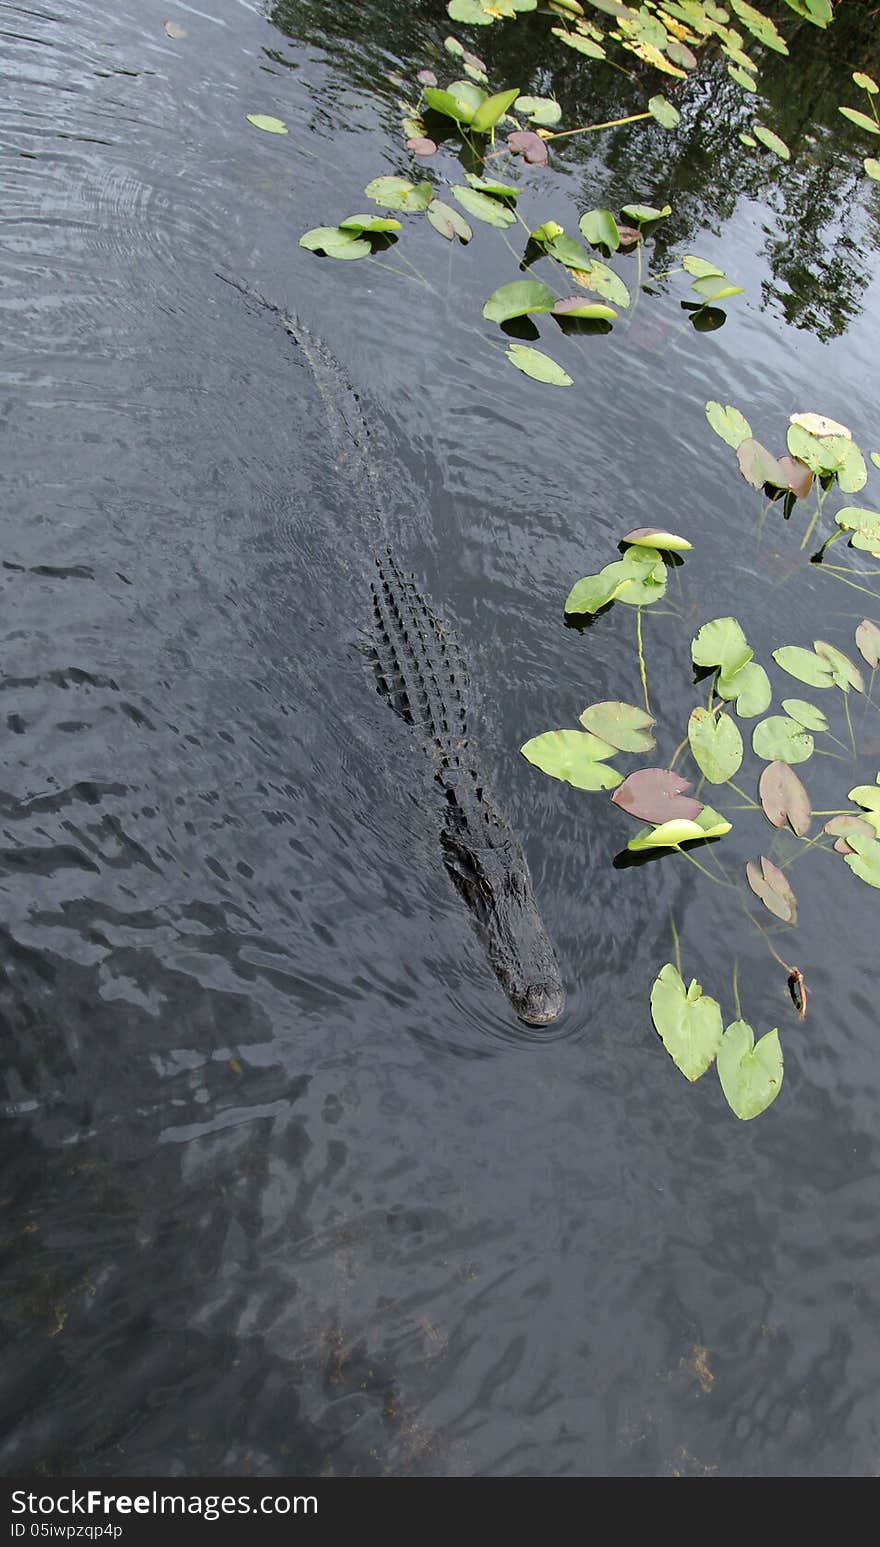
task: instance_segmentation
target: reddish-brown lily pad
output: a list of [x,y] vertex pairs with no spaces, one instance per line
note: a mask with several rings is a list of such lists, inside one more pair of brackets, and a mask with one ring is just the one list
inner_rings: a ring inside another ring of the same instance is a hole
[[788,479],[787,486],[799,499],[806,498],[810,491],[814,480],[814,473],[803,464],[787,456],[778,459],[778,466]]
[[546,165],[548,161],[548,154],[545,142],[535,131],[522,130],[511,133],[507,139],[507,147],[513,154],[521,154],[527,163],[540,166]]
[[751,861],[746,864],[747,881],[752,891],[774,915],[786,923],[794,925],[797,919],[797,907],[794,893],[783,871],[765,856],[760,856],[760,869]]
[[759,784],[759,795],[763,811],[772,825],[780,829],[787,821],[796,835],[802,838],[808,833],[813,815],[809,796],[799,777],[789,765],[780,761],[773,761],[763,770]]
[[637,770],[629,775],[616,789],[611,798],[623,811],[644,821],[660,824],[676,817],[693,822],[703,809],[703,803],[684,794],[691,788],[691,782],[668,769],[650,768]]
[[416,136],[406,140],[406,148],[413,152],[416,156],[429,157],[436,153],[437,147],[436,143],[430,138],[421,136]]

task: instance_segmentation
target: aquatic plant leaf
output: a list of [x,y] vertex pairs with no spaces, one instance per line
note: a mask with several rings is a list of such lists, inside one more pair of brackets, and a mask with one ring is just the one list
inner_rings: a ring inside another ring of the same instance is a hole
[[730,405],[724,407],[719,403],[711,400],[705,404],[706,415],[710,425],[717,435],[735,450],[752,437],[751,427],[739,410]]
[[768,149],[784,161],[789,161],[791,152],[785,141],[771,130],[762,125],[754,124],[753,129],[754,136]]
[[472,216],[486,223],[503,229],[513,224],[516,219],[515,213],[497,199],[472,188],[454,184],[451,190],[454,198]]
[[662,95],[655,95],[649,99],[648,109],[657,122],[667,129],[674,129],[679,125],[681,116],[677,109]]
[[604,701],[587,707],[579,717],[581,725],[610,744],[616,750],[636,753],[651,750],[656,743],[649,730],[655,723],[654,717],[636,706],[620,701]]
[[829,25],[833,19],[833,12],[830,0],[784,0],[787,5],[800,16],[823,29]]
[[808,833],[812,818],[812,808],[809,796],[799,777],[787,763],[775,760],[763,769],[759,783],[759,798],[764,813],[775,828],[782,828],[787,821],[796,835],[802,837]]
[[730,5],[746,27],[761,44],[785,56],[789,53],[787,45],[772,21],[745,0],[729,0]]
[[472,173],[465,173],[467,180],[472,188],[497,198],[515,202],[521,192],[520,188],[489,178],[485,178]]
[[526,759],[549,775],[580,789],[595,791],[615,788],[622,780],[622,774],[603,762],[601,758],[615,754],[613,748],[587,732],[571,730],[554,730],[530,739],[519,749]]
[[551,357],[531,347],[518,344],[511,344],[506,351],[508,359],[525,374],[540,382],[560,387],[566,387],[573,384],[572,379]]
[[878,774],[876,785],[862,785],[854,787],[848,794],[848,799],[863,807],[868,811],[880,813],[880,774]]
[[605,568],[612,570],[621,569],[626,582],[620,589],[617,598],[623,604],[634,606],[643,606],[652,604],[664,595],[667,583],[667,569],[660,552],[655,548],[638,543],[626,548],[622,560]]
[[778,459],[779,468],[787,478],[788,489],[798,498],[802,499],[807,497],[813,485],[814,473],[800,462],[790,457],[785,456]]
[[790,424],[797,425],[814,437],[841,437],[845,439],[852,439],[851,431],[845,426],[831,419],[827,416],[811,412],[805,413],[795,413],[790,416]]
[[704,808],[702,802],[684,793],[692,787],[692,781],[685,779],[671,770],[658,768],[634,770],[618,787],[610,799],[629,814],[646,822],[659,825],[677,817],[693,822]]
[[630,303],[630,293],[625,283],[615,271],[598,259],[592,259],[581,249],[582,257],[571,263],[563,254],[580,245],[569,238],[555,238],[548,250],[568,267],[574,279],[585,288],[601,295],[614,305],[626,308]]
[[485,303],[482,312],[483,318],[500,324],[506,320],[530,314],[553,311],[557,296],[544,284],[538,281],[524,280],[505,284],[495,290]]
[[471,125],[477,110],[485,99],[485,93],[471,81],[461,81],[452,84],[448,89],[424,88],[424,100],[431,110],[451,119],[458,124]]
[[409,179],[397,176],[384,176],[372,180],[364,189],[366,195],[382,206],[412,212],[422,211],[427,208],[434,194],[433,184],[426,181],[416,185]]
[[797,646],[784,646],[772,651],[773,658],[784,671],[799,680],[813,687],[828,688],[833,685],[834,679],[829,663],[816,653]]
[[880,125],[872,118],[863,112],[846,106],[840,106],[838,110],[842,115],[857,126],[873,134],[880,135]]
[[785,713],[806,729],[814,732],[825,733],[829,730],[829,722],[823,712],[809,702],[796,698],[789,698],[782,701],[782,707]]
[[646,545],[661,551],[692,551],[692,545],[687,539],[661,528],[649,527],[635,529],[620,540],[624,543]]
[[852,834],[871,839],[879,836],[869,821],[860,816],[844,814],[832,818],[824,824],[823,832],[837,838],[834,847],[837,852],[845,854],[854,852],[849,841]]
[[733,64],[727,64],[727,74],[738,84],[744,89],[750,92],[757,92],[757,85],[754,76],[746,69],[740,66]]
[[546,234],[552,231],[554,223],[549,223],[544,227],[537,228],[538,235],[532,232],[532,240],[542,241],[547,252],[571,270],[581,272],[589,269],[594,260],[576,239],[567,235],[562,231],[550,236]]
[[620,235],[616,220],[610,210],[598,208],[587,212],[580,218],[579,228],[586,241],[593,246],[604,245],[612,251],[618,250],[620,243]]
[[435,73],[429,69],[423,69],[417,73],[416,78],[419,83],[424,86],[434,87],[438,87],[438,79]]
[[323,252],[329,257],[341,259],[356,259],[369,256],[372,250],[370,242],[358,237],[354,230],[345,231],[337,227],[318,227],[304,233],[299,240],[299,246],[314,252]]
[[757,756],[768,762],[781,761],[790,764],[798,764],[809,759],[814,749],[813,736],[789,716],[774,715],[758,723],[752,734],[752,748]]
[[605,47],[580,33],[561,28],[554,27],[550,31],[569,47],[592,59],[601,60],[606,59],[606,52]]
[[819,656],[828,662],[835,684],[846,693],[851,686],[858,693],[864,693],[864,681],[860,671],[844,652],[823,640],[813,640],[814,649]]
[[564,234],[564,227],[557,222],[551,220],[540,225],[530,232],[529,240],[547,249],[552,241]]
[[734,673],[728,676],[721,672],[716,683],[717,692],[724,700],[735,700],[737,713],[744,718],[750,718],[764,713],[772,700],[772,689],[766,672],[760,664],[751,660]]
[[428,221],[445,239],[452,241],[456,235],[464,245],[474,237],[472,228],[459,212],[444,202],[433,198],[426,211]]
[[422,135],[414,135],[406,140],[405,145],[413,154],[427,158],[434,155],[437,150],[437,144],[433,139]]
[[691,657],[695,665],[702,667],[720,666],[722,677],[730,680],[752,659],[753,655],[738,620],[732,617],[723,617],[711,621],[701,626],[691,643]]
[[677,968],[671,963],[666,963],[653,983],[651,994],[651,1010],[653,1023],[667,1051],[680,1071],[693,1083],[711,1066],[721,1044],[723,1026],[719,1003],[715,999],[703,994],[701,986],[693,979],[687,991]]
[[565,613],[569,615],[592,615],[608,604],[629,581],[630,577],[621,565],[610,565],[598,573],[582,577],[572,588],[565,602]]
[[[835,514],[835,521],[839,527],[854,533],[853,544],[880,557],[880,513],[862,507],[844,507]],[[861,538],[860,542],[856,542],[856,537]]]
[[864,619],[858,626],[855,632],[855,641],[862,656],[866,662],[872,669],[876,669],[880,663],[880,626],[875,622],[869,619]]
[[521,154],[528,164],[540,166],[546,165],[548,161],[548,152],[545,142],[535,131],[521,130],[508,135],[506,143],[509,151],[514,154]]
[[839,466],[837,474],[837,480],[840,490],[845,493],[857,493],[866,485],[868,475],[865,461],[859,448],[850,440],[845,443],[846,448]]
[[863,162],[864,170],[869,177],[880,182],[880,160],[873,158],[865,158]]
[[708,276],[693,280],[692,288],[707,304],[714,303],[744,293],[744,287],[738,285],[717,276]]
[[491,25],[496,18],[488,9],[484,9],[476,0],[448,0],[447,7],[447,13],[452,20],[459,21],[466,25]]
[[[682,267],[695,278],[724,277],[724,270],[707,260],[693,254],[685,254],[682,259]],[[712,404],[714,408],[720,409],[720,405]],[[707,412],[710,405],[707,404]],[[725,410],[721,409],[722,415]]]
[[880,452],[872,451],[870,454],[870,458],[873,464],[879,468],[880,468]]
[[245,119],[255,127],[265,132],[280,135],[289,135],[289,130],[284,121],[271,115],[257,114],[247,114]]
[[692,821],[680,818],[668,820],[656,826],[642,829],[627,845],[627,849],[634,852],[641,852],[658,848],[677,848],[687,842],[704,841],[710,838],[722,836],[731,830],[731,824],[710,806],[704,806],[699,815]]
[[739,1020],[730,1024],[725,1031],[717,1054],[716,1065],[723,1093],[731,1110],[740,1120],[748,1121],[764,1112],[779,1095],[784,1078],[783,1056],[776,1027],[767,1033],[756,1043],[754,1031],[746,1021]]
[[773,914],[785,923],[794,925],[797,920],[797,907],[795,895],[783,871],[764,856],[760,856],[760,868],[749,860],[746,865],[746,875],[749,886],[753,892]]
[[515,111],[525,116],[532,122],[545,127],[549,127],[559,122],[562,116],[562,109],[560,103],[553,98],[522,96],[518,96],[513,105]]
[[396,232],[402,229],[402,223],[391,217],[374,216],[367,213],[352,215],[339,223],[339,230],[359,234],[364,232],[377,234],[382,233]]
[[761,489],[766,483],[776,489],[784,489],[788,487],[787,476],[776,458],[756,439],[752,438],[742,442],[737,449],[737,457],[741,471],[747,482],[755,489]]
[[513,104],[519,94],[519,87],[506,90],[489,96],[481,104],[472,118],[471,127],[474,132],[487,134],[492,131],[499,120]]
[[692,754],[705,778],[712,784],[723,784],[735,774],[741,765],[743,754],[743,743],[739,728],[731,717],[723,712],[717,716],[705,708],[697,707],[691,713],[688,724],[687,733]]
[[757,142],[753,136],[746,132],[740,132],[738,136],[741,143],[749,148],[756,148]]
[[880,90],[880,86],[868,75],[863,72],[855,72],[852,77],[855,84],[875,96]]
[[875,837],[870,839],[852,832],[847,838],[848,844],[854,852],[845,856],[845,862],[856,876],[872,887],[880,889],[880,839]]
[[618,318],[619,313],[605,303],[599,303],[591,302],[582,297],[569,297],[557,301],[553,308],[553,315],[596,320],[613,321]]
[[637,204],[630,204],[622,207],[621,213],[634,222],[638,226],[665,218],[672,213],[672,207],[668,204],[660,208]]

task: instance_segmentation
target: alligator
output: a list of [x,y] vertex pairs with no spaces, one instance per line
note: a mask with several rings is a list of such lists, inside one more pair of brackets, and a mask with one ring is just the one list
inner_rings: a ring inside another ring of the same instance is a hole
[[[531,1027],[544,1027],[557,1019],[564,1008],[565,994],[557,958],[536,903],[531,875],[522,845],[490,795],[468,732],[466,694],[468,677],[458,645],[412,577],[405,575],[386,542],[371,580],[374,629],[367,649],[378,690],[403,720],[418,730],[443,796],[441,846],[446,870],[469,909],[488,960],[519,1019]],[[368,487],[379,525],[378,476],[363,444],[369,435],[356,394],[334,356],[302,324],[252,290],[231,280],[244,294],[275,313],[308,362],[326,410],[339,456],[361,487]]]

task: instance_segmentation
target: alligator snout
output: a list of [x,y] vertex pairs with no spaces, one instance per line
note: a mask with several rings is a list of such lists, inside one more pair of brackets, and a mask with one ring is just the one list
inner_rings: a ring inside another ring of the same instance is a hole
[[565,1006],[565,991],[560,982],[538,982],[530,985],[522,995],[511,995],[511,1002],[517,1015],[525,1024],[535,1027],[544,1027],[559,1018]]

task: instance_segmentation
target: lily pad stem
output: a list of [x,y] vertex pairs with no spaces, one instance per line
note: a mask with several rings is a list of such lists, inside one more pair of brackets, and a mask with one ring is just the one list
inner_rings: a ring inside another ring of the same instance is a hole
[[637,636],[640,673],[646,711],[650,716],[651,710],[649,699],[643,643],[642,622],[642,607],[636,607],[637,619]]

